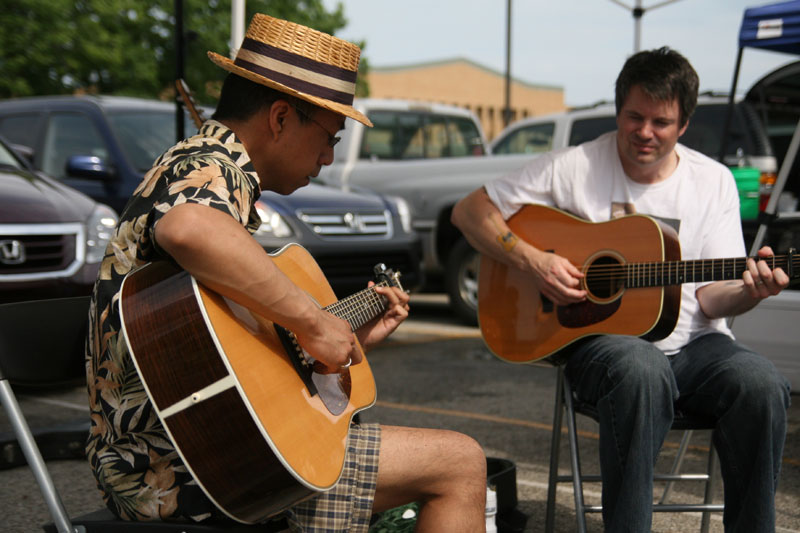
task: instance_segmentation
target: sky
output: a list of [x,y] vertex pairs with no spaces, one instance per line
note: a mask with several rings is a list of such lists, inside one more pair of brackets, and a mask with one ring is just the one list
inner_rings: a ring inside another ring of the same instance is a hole
[[[700,78],[700,90],[730,91],[738,49],[738,35],[744,10],[775,2],[759,0],[511,0],[511,73],[514,78],[532,84],[563,88],[567,106],[587,105],[602,100],[613,100],[614,81],[623,63],[634,51],[634,20],[631,10],[637,3],[646,10],[640,21],[641,39],[640,49],[651,49],[667,45],[689,58]],[[503,74],[506,67],[506,0],[407,0],[392,2],[384,0],[322,0],[328,10],[341,1],[348,24],[336,36],[352,41],[366,41],[363,53],[373,67],[391,67],[458,58],[465,58]],[[742,92],[775,68],[799,59],[795,56],[746,48],[744,52],[737,92]]]

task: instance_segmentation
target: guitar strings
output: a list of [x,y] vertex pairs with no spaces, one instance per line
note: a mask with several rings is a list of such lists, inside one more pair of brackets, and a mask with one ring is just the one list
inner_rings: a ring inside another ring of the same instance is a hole
[[[633,263],[619,263],[611,265],[597,266],[589,267],[592,269],[606,269],[611,270],[633,266],[642,265],[664,265],[716,263],[725,264],[731,263],[735,265],[737,263],[745,263],[748,258],[726,258],[708,259],[686,260],[664,261],[656,261]],[[786,259],[790,256],[784,255],[776,255],[768,258],[756,257],[752,259],[767,261],[771,262],[777,267],[781,267],[788,263]],[[792,266],[800,262],[800,256],[792,256]]]
[[325,310],[330,312],[336,316],[346,320],[354,331],[376,316],[385,309],[385,305],[386,299],[375,291],[375,287],[384,287],[389,285],[386,281],[381,281],[375,285],[362,290],[352,295],[325,307]]
[[[714,259],[679,261],[632,263],[583,267],[579,268],[585,274],[591,276],[593,280],[617,280],[629,277],[632,273],[633,277],[652,277],[656,275],[662,275],[676,276],[680,273],[696,275],[706,273],[721,273],[729,268],[744,270],[747,258],[729,258],[725,259]],[[759,260],[765,260],[772,263],[772,268],[783,268],[789,265],[788,256],[782,255],[778,255],[768,258],[753,258]],[[795,268],[800,265],[800,258],[792,255],[791,268]]]

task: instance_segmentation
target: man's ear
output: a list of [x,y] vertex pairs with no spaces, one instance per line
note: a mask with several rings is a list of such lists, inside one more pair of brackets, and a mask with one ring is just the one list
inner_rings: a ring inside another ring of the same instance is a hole
[[680,130],[679,129],[678,137],[681,137],[685,132],[689,125],[689,120],[686,121],[686,122]]
[[276,139],[283,129],[286,118],[289,113],[290,105],[285,100],[278,100],[271,105],[268,111],[268,121],[272,133]]

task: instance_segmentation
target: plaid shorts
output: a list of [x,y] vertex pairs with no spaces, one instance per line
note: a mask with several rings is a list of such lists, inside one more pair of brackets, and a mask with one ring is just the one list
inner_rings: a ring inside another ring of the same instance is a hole
[[343,471],[340,480],[333,489],[289,509],[285,513],[292,531],[308,533],[339,533],[343,532],[368,533],[377,481],[380,443],[380,425],[371,423],[351,426],[347,444],[347,451]]

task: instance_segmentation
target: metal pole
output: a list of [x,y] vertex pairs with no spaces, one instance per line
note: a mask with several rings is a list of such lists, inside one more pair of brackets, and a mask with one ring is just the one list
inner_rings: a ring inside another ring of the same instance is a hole
[[505,84],[505,102],[503,116],[504,127],[509,125],[511,121],[511,98],[510,94],[511,90],[511,22],[512,0],[507,0],[506,39],[506,61]]
[[231,39],[229,45],[231,59],[235,59],[236,55],[244,37],[245,13],[245,0],[232,0],[231,11]]
[[642,6],[642,0],[636,0],[635,6],[630,6],[620,0],[609,0],[612,2],[628,10],[630,10],[634,18],[634,54],[640,50],[641,42],[641,20],[645,12],[677,1],[679,0],[664,0],[654,4],[646,8]]
[[743,49],[741,46],[738,50],[734,71],[732,83],[730,92],[728,96],[728,105],[722,132],[722,135],[718,157],[719,162],[724,164],[727,150],[727,144],[734,111],[735,97],[743,53]]
[[[183,10],[183,0],[174,0],[175,20],[175,29],[176,79],[184,79],[184,56],[185,52],[184,47]],[[176,97],[175,127],[176,135],[176,142],[181,140],[185,137],[184,122],[184,113],[180,100]]]
[[751,247],[750,253],[751,257],[756,255],[764,240],[768,228],[769,222],[776,213],[779,197],[785,186],[789,172],[793,165],[796,156],[800,147],[800,120],[798,122],[788,148],[780,169],[775,183],[764,211],[766,217],[762,219]]
[[634,53],[640,52],[641,48],[641,20],[645,10],[641,5],[641,0],[636,0],[636,6],[632,10],[632,14],[634,18]]

